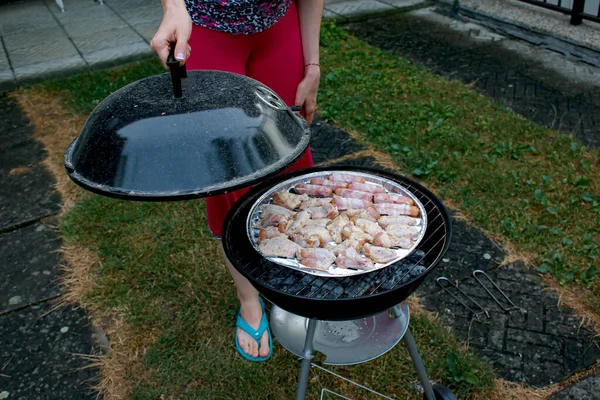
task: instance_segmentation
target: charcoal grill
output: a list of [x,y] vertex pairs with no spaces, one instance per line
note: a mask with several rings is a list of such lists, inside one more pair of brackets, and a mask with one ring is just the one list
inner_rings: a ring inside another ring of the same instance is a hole
[[[252,283],[260,293],[274,305],[271,311],[271,325],[275,336],[285,348],[303,358],[296,398],[304,399],[313,355],[315,348],[327,355],[326,364],[353,364],[370,360],[388,351],[403,337],[424,389],[426,399],[449,399],[454,398],[445,387],[431,384],[408,328],[409,312],[407,305],[401,304],[424,280],[446,253],[451,237],[450,218],[442,203],[428,190],[416,182],[396,174],[367,168],[345,166],[312,168],[273,177],[262,182],[251,190],[234,205],[226,219],[223,231],[223,245],[226,255],[236,269]],[[427,226],[425,236],[411,255],[384,269],[368,274],[340,278],[315,276],[285,267],[270,261],[255,250],[244,228],[250,211],[257,200],[272,187],[285,180],[317,171],[352,171],[366,173],[398,182],[416,196],[423,205],[427,213]],[[348,351],[343,351],[344,343],[333,340],[319,340],[327,337],[332,329],[343,329],[344,322],[353,321],[359,332],[354,332],[356,339],[362,335],[360,349],[355,348],[351,351],[357,357],[348,359]],[[375,327],[383,328],[392,334],[383,335]],[[365,346],[369,340],[380,342],[376,345]]]

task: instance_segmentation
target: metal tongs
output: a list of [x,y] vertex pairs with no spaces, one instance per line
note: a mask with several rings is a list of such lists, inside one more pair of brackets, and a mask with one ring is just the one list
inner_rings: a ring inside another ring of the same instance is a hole
[[[491,318],[487,310],[485,309],[478,303],[472,298],[461,290],[458,285],[452,282],[446,277],[440,277],[436,279],[436,282],[442,289],[444,291],[451,295],[451,296],[475,315],[476,319],[480,322],[482,322],[479,315],[482,313],[489,319]],[[482,311],[477,312],[459,298],[459,297],[449,290],[449,288],[453,288],[460,294],[465,297],[471,302],[477,306]],[[445,287],[441,282],[446,282],[447,284]]]
[[[505,312],[509,312],[513,310],[520,310],[522,313],[523,311],[521,308],[515,305],[506,294],[500,288],[484,271],[480,270],[475,270],[472,274],[477,281],[486,291],[492,298]],[[483,283],[478,277],[478,275],[484,275],[487,279],[502,296],[510,305],[509,307],[505,307]]]
[[[505,292],[503,292],[497,284],[482,270],[474,270],[472,275],[478,283],[498,305],[505,313],[515,310],[519,310],[523,315],[526,311],[519,307],[512,302]],[[461,290],[458,286],[459,285],[452,282],[446,277],[440,277],[436,279],[436,283],[446,292],[471,312],[479,322],[482,322],[479,314],[484,314],[489,319],[491,318],[490,313],[472,298]],[[505,306],[490,290],[478,276],[484,275],[497,292],[499,292],[509,306]],[[477,312],[463,301],[455,294],[450,291],[451,287],[482,311]],[[445,281],[446,285],[441,284]]]

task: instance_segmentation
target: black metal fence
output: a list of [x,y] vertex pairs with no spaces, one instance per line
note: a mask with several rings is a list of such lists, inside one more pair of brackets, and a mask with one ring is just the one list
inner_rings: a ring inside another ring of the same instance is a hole
[[597,0],[556,0],[552,1],[544,0],[519,0],[519,1],[537,6],[543,7],[552,10],[568,14],[571,16],[570,24],[577,25],[581,24],[583,19],[584,19],[600,23],[600,2]]

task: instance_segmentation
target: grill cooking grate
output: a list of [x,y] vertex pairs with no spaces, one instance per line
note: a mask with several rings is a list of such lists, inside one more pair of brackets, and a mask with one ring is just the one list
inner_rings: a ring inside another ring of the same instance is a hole
[[448,236],[449,228],[440,208],[427,195],[408,182],[402,182],[403,186],[414,194],[421,202],[426,209],[428,222],[425,237],[410,256],[375,273],[342,278],[330,278],[311,275],[283,267],[277,268],[267,268],[257,263],[246,271],[253,279],[282,293],[316,299],[335,299],[354,298],[375,295],[389,291],[416,278],[428,269],[436,265],[443,252]]

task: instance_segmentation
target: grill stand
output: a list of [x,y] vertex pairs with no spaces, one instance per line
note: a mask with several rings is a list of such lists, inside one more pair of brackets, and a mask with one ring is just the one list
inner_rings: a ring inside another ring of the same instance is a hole
[[[296,394],[296,400],[305,400],[307,385],[315,350],[323,352],[327,357],[324,364],[343,365],[355,364],[371,360],[389,351],[403,338],[406,346],[415,368],[424,391],[424,398],[428,400],[436,400],[437,398],[413,339],[408,328],[409,312],[407,305],[396,305],[389,310],[394,318],[390,318],[388,312],[381,313],[375,316],[352,321],[341,321],[336,324],[350,324],[367,327],[366,341],[382,341],[376,346],[372,345],[356,359],[345,359],[343,354],[354,353],[347,351],[349,347],[340,346],[341,351],[335,348],[337,343],[331,342],[324,344],[323,341],[331,330],[330,322],[304,318],[288,312],[274,305],[271,311],[271,324],[273,333],[284,348],[302,358]],[[376,328],[379,323],[380,330],[388,331],[388,335],[380,335]],[[300,352],[301,342],[304,335],[304,344]],[[305,332],[297,332],[305,329]],[[330,329],[326,330],[328,324]]]

